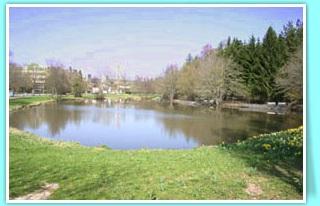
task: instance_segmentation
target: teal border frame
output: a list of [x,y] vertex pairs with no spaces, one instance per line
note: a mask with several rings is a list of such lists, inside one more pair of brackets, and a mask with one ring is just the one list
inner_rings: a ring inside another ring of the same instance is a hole
[[[103,4],[104,3],[149,3],[153,4],[158,3],[195,3],[199,4],[218,3],[268,3],[306,3],[307,13],[307,45],[307,67],[306,71],[307,79],[306,85],[307,93],[307,114],[306,118],[307,126],[307,147],[306,151],[307,167],[306,205],[311,206],[320,204],[320,191],[319,193],[320,182],[319,159],[317,162],[317,157],[320,157],[320,139],[317,135],[320,129],[320,119],[318,116],[320,109],[319,105],[320,103],[320,79],[320,63],[319,59],[320,55],[320,0],[284,0],[280,1],[272,0],[201,0],[198,1],[194,0],[123,0],[51,0],[4,0],[0,2],[0,39],[1,52],[0,63],[0,111],[1,116],[0,121],[0,155],[1,153],[0,163],[1,167],[0,172],[0,195],[1,193],[0,205],[6,205],[6,160],[6,106],[6,32],[6,4],[12,3],[23,4],[43,4],[68,3],[72,4],[79,3],[86,3],[90,4],[97,3]],[[266,205],[268,204],[251,203],[249,205]],[[291,205],[289,204],[271,203],[273,205]],[[224,204],[218,203],[215,205],[234,205],[232,204]],[[200,204],[191,204],[195,206]],[[294,204],[298,206],[303,204]],[[126,205],[124,204],[116,204],[119,205]],[[178,205],[187,205],[181,204]]]

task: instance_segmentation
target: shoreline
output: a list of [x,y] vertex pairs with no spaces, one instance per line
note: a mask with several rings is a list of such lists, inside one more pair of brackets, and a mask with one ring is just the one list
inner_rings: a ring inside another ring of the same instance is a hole
[[250,103],[239,101],[224,101],[219,105],[213,105],[201,103],[196,101],[182,100],[178,99],[174,99],[172,103],[185,106],[196,107],[214,108],[231,109],[235,109],[239,111],[250,112],[259,112],[263,113],[281,115],[291,113],[302,113],[301,109],[303,105],[297,105],[295,110],[293,110],[291,105],[289,104],[291,103],[283,102],[279,102],[279,104],[276,104],[276,102],[271,102],[260,104],[254,103]]
[[[220,106],[210,105],[205,104],[195,101],[184,100],[178,99],[174,99],[173,102],[176,105],[180,105],[189,107],[204,108],[211,108],[234,109],[239,111],[250,112],[258,112],[265,113],[273,115],[281,115],[291,113],[301,113],[302,105],[297,105],[295,110],[292,110],[290,103],[279,103],[277,106],[275,102],[271,102],[263,104],[249,103],[238,101],[226,101],[222,102]],[[32,107],[51,102],[58,101],[50,95],[46,96],[39,97],[44,100],[37,100],[38,96],[20,97],[11,99],[10,97],[9,111],[12,112]],[[110,94],[105,96],[103,100],[128,100],[136,102],[143,101],[166,102],[168,101],[162,101],[158,95],[154,94]],[[75,101],[90,100],[94,100],[101,101],[96,99],[94,95],[85,95],[81,97],[76,97],[69,95],[62,96],[60,101]],[[24,103],[21,105],[14,106],[10,105],[22,100],[31,100],[27,103]]]
[[[58,100],[54,97],[51,95],[45,95],[41,96],[29,96],[25,97],[9,98],[9,112],[13,112],[32,107],[37,106],[48,103],[58,101],[76,101],[89,100],[93,100],[96,98],[92,95],[87,95],[80,97],[76,97],[69,95],[63,95],[60,100]],[[115,100],[120,99],[128,100],[139,101],[152,98],[154,95],[144,95],[146,96],[140,95],[107,95],[106,98],[107,99]]]

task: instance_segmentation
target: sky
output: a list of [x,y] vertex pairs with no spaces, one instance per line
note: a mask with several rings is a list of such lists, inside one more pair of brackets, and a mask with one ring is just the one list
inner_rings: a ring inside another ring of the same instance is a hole
[[128,78],[132,79],[136,76],[154,77],[160,75],[169,64],[177,64],[181,66],[190,52],[194,56],[199,54],[203,46],[208,43],[215,47],[229,36],[238,38],[246,41],[252,34],[262,39],[268,27],[271,26],[279,33],[288,21],[302,20],[303,13],[302,8],[191,8],[78,8],[31,8],[18,7],[9,9],[9,47],[11,55],[11,61],[21,64],[37,63],[45,66],[50,62],[58,62],[67,67],[71,66],[88,74],[99,76],[104,74],[115,75],[117,68]]

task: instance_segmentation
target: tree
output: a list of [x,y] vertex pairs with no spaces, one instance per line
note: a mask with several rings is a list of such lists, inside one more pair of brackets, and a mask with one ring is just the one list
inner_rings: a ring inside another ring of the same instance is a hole
[[72,88],[72,92],[75,97],[81,97],[82,95],[86,90],[86,83],[83,78],[81,70],[78,71],[80,72],[74,71],[71,74]]
[[231,38],[232,37],[228,36],[226,46],[229,47],[231,43]]
[[136,76],[133,86],[134,86],[133,91],[137,93],[154,93],[156,92],[156,88],[155,81],[153,78],[144,77],[140,76]]
[[[242,54],[240,57],[242,59],[238,61],[240,61],[242,66],[241,77],[250,93],[250,99],[254,101],[263,102],[268,99],[268,94],[271,95],[273,87],[272,83],[269,76],[274,74],[265,66],[264,61],[265,61],[264,56],[264,48],[259,39],[258,40],[252,35],[247,45],[243,45]],[[273,39],[274,35],[272,28],[269,31]]]
[[262,53],[260,61],[261,65],[260,69],[261,73],[259,80],[260,80],[261,84],[262,91],[265,96],[265,100],[276,100],[280,98],[276,96],[279,94],[275,79],[280,69],[285,63],[285,55],[283,52],[283,43],[279,40],[277,35],[273,28],[269,27],[265,36],[263,40],[262,47]]
[[18,65],[14,63],[10,63],[9,66],[9,86],[10,90],[12,90],[14,96],[16,92],[18,92],[22,85],[22,68],[18,66]]
[[195,99],[197,95],[196,86],[197,82],[199,79],[199,71],[198,73],[199,65],[199,59],[194,59],[194,60],[190,62],[186,62],[183,66],[179,74],[177,82],[177,86],[180,94],[189,100],[193,100]]
[[289,21],[285,26],[284,24],[283,29],[281,33],[281,36],[285,39],[287,47],[288,47],[288,52],[292,54],[293,53],[294,53],[303,42],[303,23],[298,19],[296,22],[295,26],[292,21]]
[[187,64],[192,62],[193,61],[193,57],[192,57],[191,53],[189,53],[186,59],[186,62]]
[[229,66],[227,67],[225,76],[226,92],[226,98],[238,98],[245,99],[252,93],[254,82],[254,73],[256,69],[255,66],[257,59],[258,48],[257,41],[253,35],[249,41],[249,45],[246,45],[241,41],[235,38],[231,41],[231,37],[228,37],[227,43],[224,49],[218,52],[218,54],[225,58],[230,60]]
[[210,51],[211,53],[213,49],[211,45],[212,44],[205,44],[207,45],[203,46],[201,53],[201,58],[205,58],[208,54],[209,56]]
[[226,93],[227,89],[226,79],[227,71],[231,64],[231,60],[222,56],[219,56],[216,52],[212,52],[207,55],[205,59],[201,62],[199,70],[200,73],[199,78],[200,76],[197,86],[198,92],[200,96],[204,99],[214,100],[217,106],[222,102],[223,98]]
[[231,59],[221,56],[226,59],[228,63],[224,76],[225,95],[224,98],[227,99],[234,99],[232,98],[241,99],[245,99],[249,96],[250,92],[248,88],[244,83],[242,78],[241,77],[241,72],[239,69],[239,65],[235,64]]
[[46,82],[46,87],[49,92],[53,95],[55,95],[58,97],[61,95],[65,94],[70,91],[70,81],[68,77],[67,71],[62,68],[63,67],[57,66],[49,66],[48,69],[48,76]]
[[284,91],[279,86],[276,82],[276,78],[281,68],[286,64],[297,48],[299,44],[302,44],[303,36],[303,31],[302,22],[298,20],[295,27],[291,21],[286,25],[280,35],[276,34],[272,27],[268,28],[264,37],[262,43],[252,35],[247,43],[244,43],[236,39],[228,39],[227,46],[220,52],[225,56],[231,58],[237,69],[234,69],[235,73],[239,73],[239,78],[250,94],[249,100],[261,102],[270,101],[279,101],[283,99],[285,95]]
[[9,63],[9,89],[12,90],[14,96],[16,92],[26,92],[30,90],[31,86],[31,80],[29,75],[24,71],[22,67],[14,63]]
[[173,100],[175,96],[177,93],[177,87],[178,73],[178,69],[177,65],[173,64],[169,64],[171,65],[168,65],[165,71],[162,83],[163,96],[164,98],[168,98],[170,102],[170,106],[173,106]]
[[297,49],[293,56],[291,57],[286,65],[282,67],[277,78],[277,83],[280,87],[282,92],[284,93],[286,98],[295,103],[302,103],[303,101],[303,50],[303,46],[301,45]]

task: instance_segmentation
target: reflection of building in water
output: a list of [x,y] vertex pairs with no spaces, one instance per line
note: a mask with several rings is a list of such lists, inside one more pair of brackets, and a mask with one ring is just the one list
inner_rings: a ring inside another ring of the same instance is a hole
[[114,118],[116,127],[119,128],[121,127],[121,121],[124,121],[125,119],[125,110],[123,110],[122,106],[124,105],[119,104],[115,104],[114,107]]
[[116,111],[114,115],[115,123],[115,124],[117,128],[120,128],[121,115],[117,112]]

